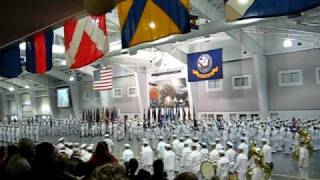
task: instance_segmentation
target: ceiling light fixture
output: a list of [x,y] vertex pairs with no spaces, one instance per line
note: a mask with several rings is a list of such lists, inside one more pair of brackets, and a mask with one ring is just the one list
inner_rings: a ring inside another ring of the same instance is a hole
[[8,90],[11,92],[15,90],[13,87],[9,87]]
[[25,89],[29,89],[31,87],[29,85],[25,85]]
[[283,42],[283,47],[287,48],[292,47],[293,44],[291,39],[285,39]]
[[75,79],[75,77],[74,76],[70,76],[69,81],[74,81]]
[[157,28],[156,27],[156,25],[153,21],[149,23],[149,27],[153,29]]

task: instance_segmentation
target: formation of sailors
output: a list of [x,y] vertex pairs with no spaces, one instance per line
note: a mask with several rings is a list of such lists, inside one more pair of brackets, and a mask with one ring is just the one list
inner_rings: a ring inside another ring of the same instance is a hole
[[[163,123],[162,126],[156,123],[147,125],[137,121],[126,121],[127,124],[115,123],[106,127],[101,133],[107,132],[104,137],[112,153],[114,144],[113,140],[120,141],[124,139],[132,140],[137,139],[140,144],[139,154],[134,154],[129,144],[125,144],[120,158],[124,163],[135,157],[139,157],[140,164],[142,168],[152,173],[152,164],[156,158],[164,160],[164,167],[168,175],[168,179],[173,179],[175,174],[183,172],[193,172],[202,178],[201,169],[202,162],[208,161],[215,162],[216,166],[216,170],[214,176],[218,176],[221,180],[230,178],[230,174],[236,176],[239,180],[246,179],[249,170],[253,180],[259,180],[264,178],[266,173],[263,166],[259,166],[260,163],[266,164],[271,170],[273,166],[272,159],[272,153],[281,153],[288,155],[298,148],[299,157],[298,162],[300,175],[304,178],[308,176],[309,156],[309,152],[304,141],[299,137],[298,128],[304,128],[310,133],[315,150],[319,150],[320,132],[318,120],[294,121],[284,121],[274,120],[265,122],[250,120],[234,121],[236,120],[222,121],[216,121],[205,119],[198,122],[198,126],[194,128],[194,122],[189,121],[185,122],[179,122]],[[69,155],[72,154],[70,150],[75,149],[82,151],[84,161],[87,160],[94,147],[90,145],[74,143],[65,142],[59,149]],[[263,158],[254,155],[254,152],[261,152]]]
[[72,135],[80,135],[80,124],[78,120],[55,120],[49,121],[51,120],[41,121],[33,121],[27,120],[25,121],[12,121],[10,122],[6,121],[0,122],[0,142],[5,143],[17,143],[20,138],[24,137],[29,138],[37,142],[42,140],[47,137],[65,136]]

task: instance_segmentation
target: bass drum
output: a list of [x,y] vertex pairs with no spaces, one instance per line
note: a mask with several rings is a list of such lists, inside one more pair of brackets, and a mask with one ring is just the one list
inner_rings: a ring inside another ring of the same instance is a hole
[[210,179],[215,175],[215,170],[216,170],[215,168],[216,166],[214,162],[210,161],[206,161],[202,163],[201,166],[200,170],[202,175],[204,178],[209,180]]

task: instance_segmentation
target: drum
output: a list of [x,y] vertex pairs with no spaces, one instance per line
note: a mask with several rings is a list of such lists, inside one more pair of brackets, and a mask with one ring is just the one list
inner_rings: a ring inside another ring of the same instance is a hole
[[204,161],[201,165],[200,171],[201,171],[202,176],[206,179],[210,179],[215,175],[216,167],[216,162],[210,161]]

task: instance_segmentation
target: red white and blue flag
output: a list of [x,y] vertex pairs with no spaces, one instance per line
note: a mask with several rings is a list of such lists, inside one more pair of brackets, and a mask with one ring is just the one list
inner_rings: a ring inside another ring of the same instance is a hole
[[67,65],[72,69],[80,68],[84,66],[88,65],[92,63],[105,55],[105,53],[109,51],[109,45],[107,36],[106,15],[100,16],[91,16],[78,20],[73,20],[65,23],[64,28],[64,35],[66,51]]
[[93,90],[98,91],[107,90],[111,90],[112,88],[112,69],[110,68],[108,69],[103,69],[94,71]]
[[35,35],[35,36],[30,39],[26,41],[26,69],[28,72],[35,73],[43,74],[47,71],[51,70],[52,66],[52,52],[53,38],[54,36],[52,31],[46,31],[48,32],[43,32]]

